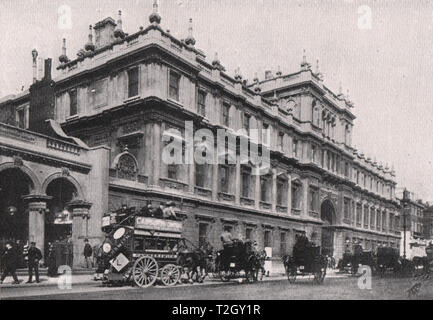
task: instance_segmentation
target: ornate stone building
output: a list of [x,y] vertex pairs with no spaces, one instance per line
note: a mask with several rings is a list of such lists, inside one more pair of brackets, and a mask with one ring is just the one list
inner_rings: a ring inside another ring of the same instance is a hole
[[[20,143],[29,156],[23,156],[24,166],[16,166],[13,156],[19,152],[5,150],[12,147],[1,142],[0,175],[4,177],[7,168],[17,169],[16,174],[25,174],[31,188],[20,193],[36,195],[34,202],[43,209],[54,196],[48,190],[49,184],[59,178],[68,183],[74,216],[73,236],[76,241],[86,236],[96,240],[102,238],[100,220],[104,212],[117,209],[123,204],[140,208],[150,201],[155,205],[172,199],[181,210],[184,221],[185,237],[197,244],[208,238],[215,247],[219,247],[219,236],[224,228],[230,229],[236,236],[257,240],[259,247],[271,247],[274,258],[291,251],[297,234],[304,233],[337,258],[356,240],[369,250],[381,245],[398,246],[400,242],[399,219],[399,204],[395,196],[396,183],[393,170],[379,164],[352,147],[354,106],[346,95],[334,93],[324,85],[320,71],[314,72],[304,57],[299,72],[283,75],[280,71],[273,75],[268,71],[264,80],[247,83],[238,69],[233,77],[228,74],[216,55],[211,62],[195,45],[192,24],[185,40],[178,40],[162,28],[156,3],[148,26],[130,34],[123,32],[120,13],[117,21],[107,18],[90,27],[88,42],[73,60],[67,57],[65,41],[56,78],[48,76],[32,85],[29,91],[1,102],[3,122],[14,123],[45,135],[4,125],[0,135]],[[207,129],[217,137],[217,129],[225,129],[230,144],[238,151],[241,138],[246,140],[253,129],[258,130],[258,151],[262,154],[269,149],[271,170],[266,175],[252,175],[252,163],[241,161],[239,152],[218,154],[211,145],[209,149],[213,158],[230,158],[236,161],[211,165],[187,164],[165,164],[162,160],[162,152],[167,141],[178,141],[184,145],[189,142],[185,129],[185,121],[191,121],[196,129]],[[32,237],[43,232],[43,217],[30,209],[29,223]],[[38,144],[33,141],[40,141],[41,150],[34,150]]]

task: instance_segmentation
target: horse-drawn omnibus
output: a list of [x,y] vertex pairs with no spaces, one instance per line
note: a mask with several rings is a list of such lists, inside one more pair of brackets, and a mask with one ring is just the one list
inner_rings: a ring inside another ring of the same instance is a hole
[[100,257],[100,262],[105,269],[103,280],[108,285],[123,283],[133,281],[138,287],[148,287],[152,285],[159,279],[164,285],[171,286],[179,282],[182,270],[178,263],[178,249],[182,241],[182,221],[171,220],[138,215],[131,208],[131,212],[127,212],[121,221],[118,221],[118,215],[110,213],[103,217],[102,228],[107,237],[102,245],[102,253]]

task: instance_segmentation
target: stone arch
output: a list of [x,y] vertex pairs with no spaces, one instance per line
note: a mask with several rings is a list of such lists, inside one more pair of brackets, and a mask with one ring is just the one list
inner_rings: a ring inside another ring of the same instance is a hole
[[111,168],[116,171],[116,175],[118,178],[131,180],[135,180],[138,173],[138,162],[135,156],[126,149],[125,151],[117,155],[114,159]]
[[321,202],[321,210],[320,215],[321,219],[325,224],[334,225],[336,222],[336,213],[335,206],[332,200],[328,198]]
[[46,194],[47,189],[50,183],[58,179],[63,179],[71,183],[75,188],[77,192],[77,198],[80,199],[85,200],[84,195],[83,189],[79,183],[74,177],[69,174],[65,174],[64,172],[57,172],[50,175],[50,176],[46,178],[42,186],[42,191]]
[[0,164],[0,175],[3,170],[12,169],[17,169],[21,171],[23,173],[28,176],[29,180],[31,181],[30,190],[30,194],[37,194],[41,193],[41,184],[39,179],[35,173],[29,168],[23,164],[17,165],[16,163],[12,162],[5,162],[7,163]]

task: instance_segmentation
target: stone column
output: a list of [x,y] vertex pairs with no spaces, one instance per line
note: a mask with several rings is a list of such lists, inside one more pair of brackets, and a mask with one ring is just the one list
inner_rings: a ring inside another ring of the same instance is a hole
[[72,232],[73,254],[73,268],[84,266],[84,259],[83,253],[84,249],[84,239],[89,237],[88,223],[90,216],[89,211],[92,205],[91,203],[81,200],[75,200],[68,203],[67,206],[72,213],[73,219]]
[[47,202],[53,198],[51,196],[41,195],[26,195],[28,196],[23,196],[23,200],[28,203],[29,221],[29,242],[35,242],[37,247],[41,250],[43,258],[44,260],[45,236],[45,214],[47,210]]
[[153,126],[153,155],[154,153],[153,162],[153,167],[151,184],[155,186],[159,186],[159,180],[161,173],[161,151],[162,153],[161,146],[161,123],[159,122],[155,122]]

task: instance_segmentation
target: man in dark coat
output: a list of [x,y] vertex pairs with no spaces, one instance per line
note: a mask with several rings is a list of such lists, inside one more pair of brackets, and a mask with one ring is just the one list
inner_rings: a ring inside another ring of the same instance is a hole
[[6,249],[2,255],[3,269],[3,274],[2,274],[0,283],[2,283],[9,274],[12,275],[12,276],[14,280],[14,284],[18,284],[20,283],[18,279],[15,271],[16,271],[18,264],[18,257],[16,249],[13,247],[11,243],[7,243],[6,245]]
[[29,278],[27,282],[28,283],[32,283],[33,273],[34,270],[35,274],[36,282],[39,283],[39,262],[42,258],[42,254],[39,248],[36,247],[36,243],[35,242],[31,242],[28,252],[28,266]]
[[84,241],[85,243],[83,255],[84,255],[86,264],[86,268],[93,268],[93,263],[91,259],[91,258],[93,251],[93,250],[90,244],[88,239],[86,238]]

